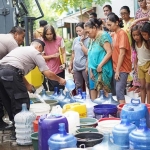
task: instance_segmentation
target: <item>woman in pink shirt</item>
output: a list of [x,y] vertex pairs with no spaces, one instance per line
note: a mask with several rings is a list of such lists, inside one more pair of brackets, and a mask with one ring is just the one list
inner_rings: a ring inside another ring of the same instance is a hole
[[[56,35],[56,33],[54,27],[50,25],[46,25],[44,28],[43,33],[43,40],[45,44],[45,48],[44,49],[45,56],[44,57],[50,70],[59,76],[63,78],[65,78],[65,71],[66,63],[65,65],[66,59],[66,54],[65,50],[64,41],[62,37]],[[59,87],[57,88],[61,89],[59,88],[64,89],[64,86],[60,85],[59,84],[58,82],[51,80],[48,79],[48,82],[49,90],[54,90],[54,87]],[[64,64],[62,64],[60,59],[59,52],[59,48],[61,48],[61,50],[63,58]]]

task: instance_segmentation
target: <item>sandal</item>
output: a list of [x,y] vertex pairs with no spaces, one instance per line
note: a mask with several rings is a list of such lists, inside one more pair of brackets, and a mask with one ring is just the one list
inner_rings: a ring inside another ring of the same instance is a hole
[[130,92],[136,90],[136,87],[134,86],[129,88],[128,87],[128,92]]

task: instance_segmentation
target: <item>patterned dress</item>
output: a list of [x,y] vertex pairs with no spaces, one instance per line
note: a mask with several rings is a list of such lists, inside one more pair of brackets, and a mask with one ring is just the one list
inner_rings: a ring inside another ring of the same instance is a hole
[[[112,43],[112,41],[111,37],[107,32],[103,31],[101,35],[100,33],[96,38],[96,39],[90,42],[88,53],[88,65],[89,83],[89,88],[90,90],[94,90],[94,89],[98,91],[102,89],[106,91],[106,92],[110,92],[111,86],[111,82],[113,73],[112,60],[110,59],[102,68],[102,72],[100,73],[97,72],[97,68],[99,64],[100,64],[104,57],[105,57],[106,53],[105,49],[103,47],[104,43],[107,42]],[[93,81],[90,77],[90,72],[92,72],[94,76],[94,80]]]

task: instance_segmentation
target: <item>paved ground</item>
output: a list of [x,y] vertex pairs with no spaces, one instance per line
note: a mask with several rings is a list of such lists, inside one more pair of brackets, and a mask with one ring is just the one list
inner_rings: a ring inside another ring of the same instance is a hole
[[[16,145],[18,144],[14,141],[10,141],[10,136],[11,132],[9,131],[5,131],[4,134],[1,130],[0,133],[0,150],[33,150],[33,146],[22,146]],[[72,75],[70,74],[66,71],[66,80],[72,78]],[[37,92],[40,93],[43,88],[42,85],[41,87],[37,89]],[[33,98],[36,96],[33,94],[29,94],[31,98]]]
[[[2,131],[0,131],[0,150],[33,150],[33,146],[21,146],[17,145],[15,141],[10,141],[10,131],[5,132],[7,131],[4,132],[6,133],[2,133]],[[66,80],[73,77],[72,76],[71,74],[70,74],[66,71]],[[130,102],[130,97],[126,96],[126,102]],[[38,90],[37,88],[37,92],[40,93],[43,87],[41,86]],[[36,96],[33,94],[29,94],[31,98],[33,98]],[[116,99],[115,96],[114,98]],[[2,140],[3,137],[3,142]]]

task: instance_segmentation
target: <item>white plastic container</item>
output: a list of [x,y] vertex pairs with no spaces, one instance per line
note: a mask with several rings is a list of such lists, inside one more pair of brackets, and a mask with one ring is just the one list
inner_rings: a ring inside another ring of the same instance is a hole
[[35,113],[37,115],[35,116],[40,116],[45,114],[49,114],[50,110],[50,105],[45,103],[33,103],[35,104],[31,104],[30,107],[30,111]]
[[94,117],[94,113],[93,110],[95,105],[97,105],[97,104],[92,102],[89,95],[88,96],[87,94],[85,103],[86,105],[87,113],[87,117]]
[[36,118],[36,115],[32,112],[28,111],[27,108],[26,104],[22,104],[22,111],[20,113],[16,114],[14,118],[16,130],[15,129],[16,135],[17,141],[16,139],[17,144],[22,145],[30,145],[32,144],[31,135],[33,132],[33,122]]
[[71,134],[75,134],[77,129],[81,128],[80,127],[80,120],[79,113],[74,111],[68,111],[64,113],[63,116],[65,116],[67,118],[69,127],[69,133]]
[[103,120],[105,121],[98,122],[98,126],[95,128],[98,129],[99,132],[103,134],[106,133],[110,133],[111,134],[114,127],[115,126],[119,124],[120,124],[121,120]]

